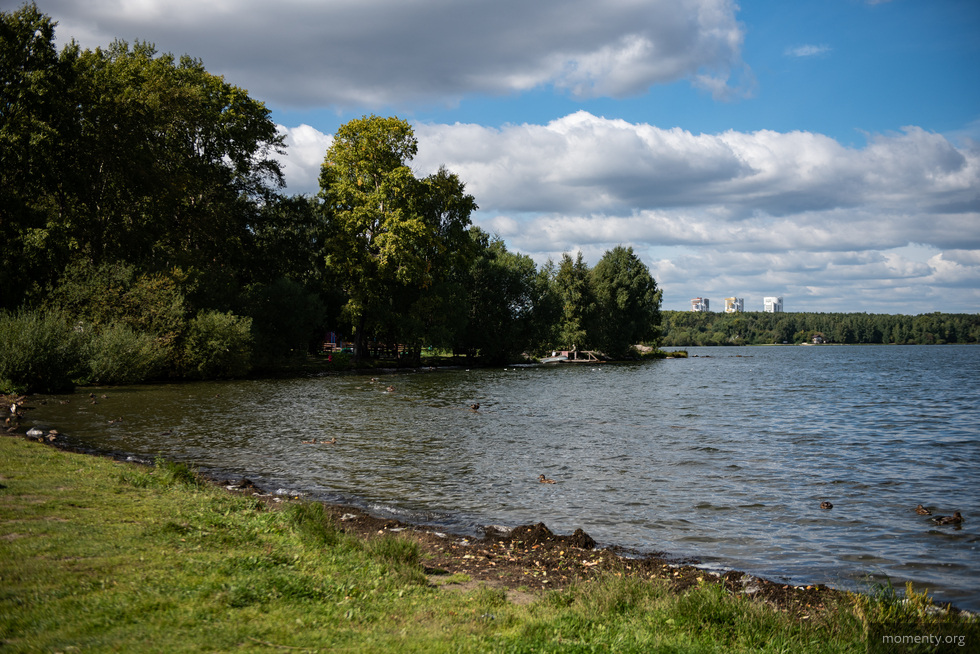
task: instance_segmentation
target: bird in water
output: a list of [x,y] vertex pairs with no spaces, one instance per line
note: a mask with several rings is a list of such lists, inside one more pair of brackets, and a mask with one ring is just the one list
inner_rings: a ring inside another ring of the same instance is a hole
[[319,444],[322,444],[333,445],[337,443],[337,441],[336,437],[331,438],[333,439],[327,440],[323,440],[319,441]]
[[956,511],[953,516],[936,516],[932,518],[932,521],[938,525],[959,525],[963,523],[963,518],[960,512]]
[[833,508],[833,504],[828,501],[824,501],[820,503],[820,508],[827,510],[831,509]]
[[544,474],[540,474],[538,479],[539,483],[552,484],[556,483],[555,480],[547,478]]
[[471,410],[476,411],[477,411],[480,409],[480,405],[479,403],[475,403],[470,405]]
[[922,504],[919,504],[916,508],[915,510],[917,514],[922,515],[931,515],[931,511],[923,506]]
[[317,440],[314,438],[311,440],[305,440],[301,442],[304,444],[317,444]]

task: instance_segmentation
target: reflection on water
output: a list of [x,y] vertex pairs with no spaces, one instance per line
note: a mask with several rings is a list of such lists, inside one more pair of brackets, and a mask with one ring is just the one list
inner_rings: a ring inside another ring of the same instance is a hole
[[[434,371],[381,376],[345,375],[314,378],[96,389],[96,404],[84,394],[52,397],[30,416],[94,448],[151,458],[159,453],[225,476],[246,476],[267,487],[289,489],[463,531],[475,531],[479,524],[544,522],[560,533],[582,527],[600,542],[699,558],[708,564],[794,580],[853,587],[868,573],[925,584],[941,599],[980,610],[978,538],[980,531],[980,410],[976,379],[980,379],[980,348],[968,346],[852,347],[691,348],[692,358],[645,363]],[[920,502],[940,512],[962,511],[967,519],[962,529],[936,527],[913,511]],[[336,446],[302,443],[335,438]],[[542,472],[559,483],[538,484]],[[835,505],[829,512],[818,507],[825,498]]]

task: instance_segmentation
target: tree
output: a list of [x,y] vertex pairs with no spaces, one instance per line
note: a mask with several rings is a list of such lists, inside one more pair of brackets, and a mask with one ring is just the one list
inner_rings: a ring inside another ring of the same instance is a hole
[[558,328],[558,342],[561,347],[568,349],[587,349],[592,346],[592,333],[589,329],[595,310],[595,301],[589,277],[589,269],[580,251],[574,262],[568,253],[563,254],[555,276],[555,285],[558,290],[561,306]]
[[467,321],[467,282],[469,272],[478,250],[467,229],[470,225],[470,215],[478,208],[472,195],[465,194],[465,186],[458,176],[441,167],[438,172],[422,180],[417,198],[417,210],[423,217],[426,223],[437,235],[436,241],[429,241],[430,250],[423,254],[427,262],[427,273],[422,285],[416,288],[414,294],[402,293],[409,305],[405,313],[415,327],[414,335],[441,346],[451,346],[454,335],[464,329]]
[[366,331],[379,328],[387,304],[393,299],[396,283],[409,281],[421,272],[418,263],[412,260],[413,248],[403,248],[401,242],[410,236],[425,234],[424,226],[410,215],[409,209],[416,179],[407,164],[417,152],[417,142],[408,123],[399,119],[370,116],[348,122],[338,129],[321,168],[320,195],[324,202],[331,234],[327,266],[336,270],[348,299],[343,312],[353,327],[355,339],[355,357],[363,356]]
[[270,200],[284,181],[274,154],[283,152],[283,139],[264,105],[250,98],[246,92],[207,72],[198,59],[158,55],[151,44],[116,41],[106,49],[86,50],[77,59],[72,104],[77,107],[73,133],[66,149],[63,177],[70,203],[61,228],[77,242],[79,253],[96,263],[121,259],[157,269],[176,267],[211,271],[226,267],[244,270],[257,221],[263,217],[258,208]]
[[271,200],[282,185],[282,175],[274,154],[283,150],[283,140],[264,105],[250,98],[246,92],[207,72],[198,59],[158,55],[151,44],[115,42],[107,48],[82,51],[73,41],[57,55],[54,45],[54,23],[32,4],[12,13],[0,13],[0,231],[4,307],[41,300],[69,264],[132,264],[142,273],[184,269],[188,279],[234,279],[234,287],[244,283],[258,225],[265,215],[258,209]]
[[621,357],[627,354],[632,346],[639,342],[658,338],[661,330],[660,304],[661,295],[648,269],[633,252],[632,248],[617,247],[606,253],[591,272],[590,278],[596,302],[595,331],[593,339],[604,352],[615,357]]
[[501,238],[492,238],[475,226],[469,231],[479,250],[470,272],[470,303],[467,326],[456,348],[476,353],[488,363],[503,364],[524,352],[533,340],[534,316],[537,276],[536,266],[529,256],[509,252]]
[[54,43],[55,22],[42,14],[32,2],[11,13],[0,12],[0,288],[0,308],[13,308],[21,304],[24,298],[43,289],[46,281],[56,275],[52,245],[48,240],[47,226],[50,215],[55,211],[67,107],[65,99],[75,48],[66,48],[64,56],[59,58]]
[[417,152],[417,142],[409,123],[394,117],[384,118],[372,116],[350,121],[340,127],[321,167],[320,191],[330,235],[327,266],[336,273],[347,296],[344,315],[354,329],[355,357],[363,356],[366,336],[373,335],[405,342],[419,340],[433,311],[434,290],[449,279],[444,270],[453,267],[454,243],[462,243],[469,216],[477,205],[457,177],[443,170],[424,180],[416,179],[407,164]]

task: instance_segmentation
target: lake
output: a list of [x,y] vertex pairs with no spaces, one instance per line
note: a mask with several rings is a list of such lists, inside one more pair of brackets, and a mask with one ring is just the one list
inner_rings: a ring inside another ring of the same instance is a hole
[[[28,417],[40,426],[56,428],[83,447],[148,459],[161,454],[221,477],[248,477],[264,488],[359,506],[375,513],[479,535],[482,525],[544,522],[558,534],[582,528],[601,543],[696,560],[715,570],[735,569],[791,583],[822,583],[841,588],[868,589],[869,578],[902,587],[907,580],[960,607],[980,611],[980,346],[813,346],[688,348],[691,358],[630,364],[581,364],[387,373],[335,375],[287,380],[257,380],[90,389],[68,396],[35,397]],[[963,527],[937,526],[913,511],[920,502],[938,514],[964,513]],[[337,445],[309,445],[302,441],[332,439]],[[555,485],[537,483],[540,473],[556,480]]]

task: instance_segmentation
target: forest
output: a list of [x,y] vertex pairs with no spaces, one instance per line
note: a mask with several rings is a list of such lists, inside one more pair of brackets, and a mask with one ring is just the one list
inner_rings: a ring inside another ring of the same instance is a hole
[[963,344],[980,342],[980,315],[931,313],[913,316],[907,315],[852,313],[775,313],[751,312],[731,313],[664,311],[662,345],[677,347],[721,345],[747,345],[821,343],[848,344]]
[[224,378],[286,369],[320,352],[327,333],[341,334],[352,351],[327,357],[333,366],[354,365],[376,355],[418,361],[424,348],[461,354],[492,365],[552,349],[599,349],[614,357],[628,356],[634,343],[656,340],[660,332],[660,293],[648,270],[630,248],[614,247],[593,267],[568,255],[540,267],[470,222],[477,204],[457,175],[444,169],[419,179],[409,166],[418,146],[410,124],[395,117],[364,116],[340,127],[324,157],[318,195],[287,195],[278,158],[286,148],[268,109],[244,90],[207,71],[200,59],[157,53],[153,44],[116,41],[104,48],[83,49],[73,41],[57,50],[54,21],[30,2],[0,18],[0,392],[57,391],[83,384],[135,383],[149,380]]

